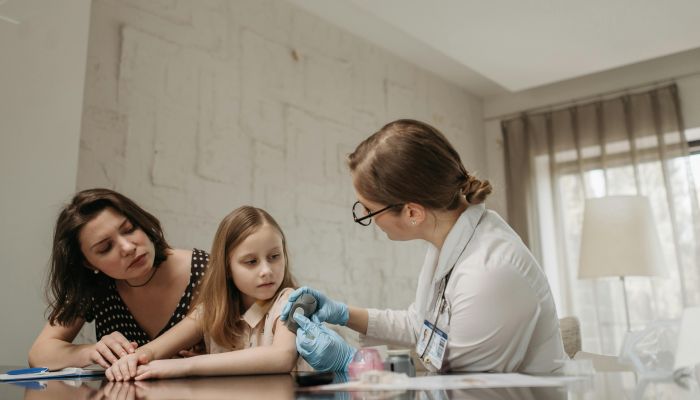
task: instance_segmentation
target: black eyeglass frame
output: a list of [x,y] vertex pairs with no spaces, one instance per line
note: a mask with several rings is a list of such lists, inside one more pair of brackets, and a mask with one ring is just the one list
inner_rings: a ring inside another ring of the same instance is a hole
[[[404,206],[401,203],[397,204],[389,205],[377,211],[368,213],[368,214],[362,217],[358,218],[355,213],[355,207],[359,204],[366,209],[366,207],[359,201],[357,201],[353,204],[352,211],[354,222],[355,222],[363,226],[369,226],[371,223],[371,218],[383,212],[395,207]],[[367,223],[363,223],[363,221],[367,221]]]

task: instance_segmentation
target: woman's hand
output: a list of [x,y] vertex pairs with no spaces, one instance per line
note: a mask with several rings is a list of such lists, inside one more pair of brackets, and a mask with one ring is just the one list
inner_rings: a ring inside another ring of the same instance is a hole
[[326,322],[337,325],[346,325],[349,318],[349,313],[348,306],[342,303],[334,301],[315,289],[307,287],[303,287],[294,291],[288,298],[288,302],[284,307],[280,315],[280,320],[285,321],[288,317],[292,305],[297,298],[304,294],[309,294],[316,298],[317,304],[316,311],[312,314],[319,322]]
[[135,380],[156,379],[171,378],[184,377],[190,374],[191,361],[188,359],[168,359],[166,360],[156,360],[146,364],[138,366]]
[[136,342],[131,342],[123,335],[119,332],[115,331],[108,335],[103,336],[99,341],[90,347],[88,355],[90,362],[100,365],[106,369],[116,362],[122,357],[134,353],[138,345]]
[[150,352],[144,351],[140,351],[136,353],[129,354],[121,358],[106,370],[105,373],[106,378],[110,381],[127,381],[137,376],[137,366],[148,363],[152,358]]

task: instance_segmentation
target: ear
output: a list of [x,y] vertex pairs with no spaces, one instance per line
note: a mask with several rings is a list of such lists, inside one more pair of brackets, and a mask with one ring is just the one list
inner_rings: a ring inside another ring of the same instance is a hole
[[90,264],[87,260],[83,260],[83,266],[92,272],[96,274],[100,272],[99,270]]
[[413,225],[419,225],[425,220],[426,216],[426,211],[425,207],[417,203],[410,202],[405,204],[404,209],[404,213],[405,217],[409,220],[408,222]]

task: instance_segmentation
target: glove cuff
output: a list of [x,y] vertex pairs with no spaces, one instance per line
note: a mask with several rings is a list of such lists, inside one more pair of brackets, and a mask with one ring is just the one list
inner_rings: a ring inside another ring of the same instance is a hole
[[340,320],[338,321],[338,325],[345,326],[346,326],[349,320],[349,307],[346,305],[341,303],[342,311],[341,310]]
[[348,370],[349,365],[352,361],[353,360],[355,355],[358,350],[354,348],[351,347],[351,351],[348,352],[347,357],[343,362],[342,366],[341,371],[347,372]]

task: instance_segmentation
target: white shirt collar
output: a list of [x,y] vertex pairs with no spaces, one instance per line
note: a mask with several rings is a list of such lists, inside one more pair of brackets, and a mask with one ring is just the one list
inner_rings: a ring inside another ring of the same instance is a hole
[[433,278],[433,284],[438,282],[454,267],[473,235],[475,230],[485,211],[485,204],[481,204],[471,205],[461,214],[448,234],[439,253],[439,257]]

